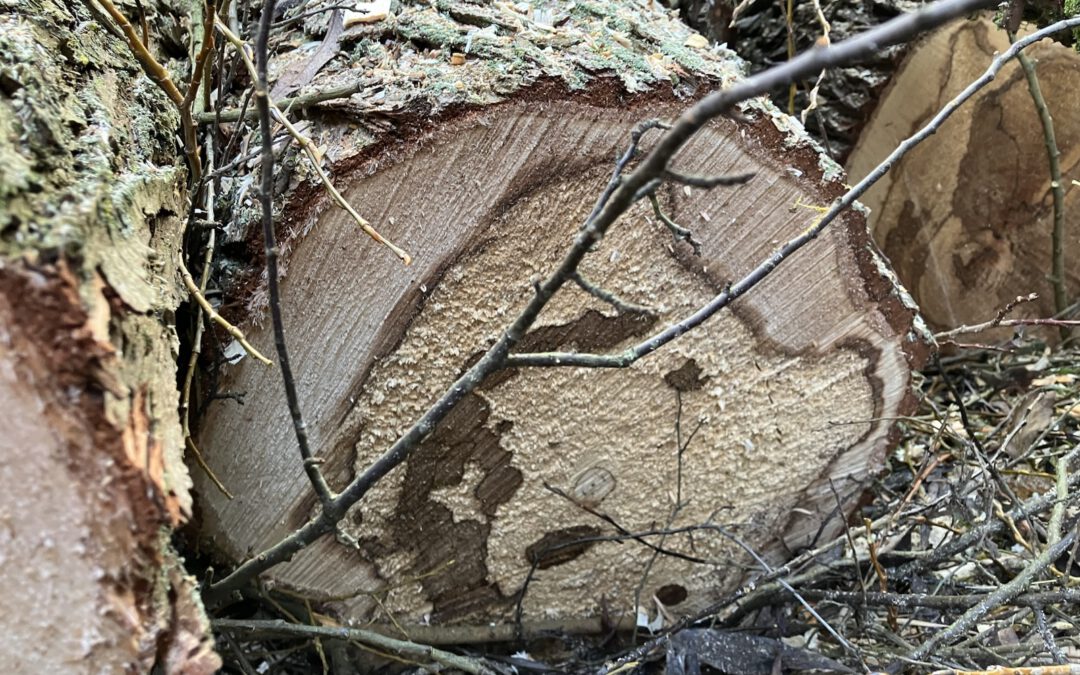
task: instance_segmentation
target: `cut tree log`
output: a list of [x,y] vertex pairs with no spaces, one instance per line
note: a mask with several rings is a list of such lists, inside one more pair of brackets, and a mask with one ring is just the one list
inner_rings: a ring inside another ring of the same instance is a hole
[[[860,199],[871,209],[870,223],[875,238],[933,326],[941,329],[984,322],[1016,297],[1038,292],[1040,300],[1020,305],[1011,317],[1050,317],[1056,312],[1050,281],[1053,220],[1053,203],[1043,130],[1022,69],[1014,61],[934,134],[934,141],[916,148]],[[1007,36],[987,17],[974,21],[959,21],[924,38],[898,69],[848,163],[849,175],[859,180],[988,67],[994,55],[1009,48]],[[1046,39],[1026,51],[1037,66],[1041,90],[1052,115],[1064,179],[1066,214],[1080,211],[1080,191],[1069,183],[1080,161],[1080,55]],[[1080,220],[1070,215],[1065,220],[1064,250],[1067,261],[1080,254]],[[1080,267],[1065,265],[1067,297],[1080,294]]]
[[[0,670],[6,672],[91,673],[150,672],[156,665],[169,673],[213,673],[221,664],[211,645],[196,586],[169,544],[169,531],[190,515],[191,499],[177,414],[176,365],[177,341],[172,314],[184,296],[174,271],[182,227],[186,173],[171,132],[178,125],[174,109],[138,67],[124,43],[96,23],[81,4],[47,0],[15,6],[8,2],[0,15],[0,319],[0,588],[6,618],[0,641]],[[156,19],[177,21],[164,1]]]
[[[909,300],[874,250],[860,212],[854,210],[728,311],[626,370],[526,369],[499,372],[470,395],[342,521],[337,538],[325,538],[264,575],[267,581],[325,602],[345,619],[405,624],[429,621],[489,624],[512,620],[519,596],[525,624],[588,622],[655,612],[657,602],[680,614],[701,607],[757,567],[724,531],[774,559],[838,530],[889,447],[893,420],[910,409],[910,374],[927,347]],[[406,6],[383,27],[361,29],[399,37],[393,44],[364,37],[352,51],[353,60],[321,74],[309,91],[368,78],[369,92],[309,113],[311,133],[330,159],[336,184],[379,230],[415,257],[411,268],[371,241],[305,177],[294,178],[280,226],[287,276],[281,281],[286,330],[310,437],[332,487],[339,489],[396,440],[499,335],[533,293],[530,281],[550,273],[587,216],[636,124],[645,118],[673,119],[693,96],[734,81],[744,64],[724,50],[698,48],[685,27],[641,3],[579,4],[550,31],[513,10],[444,2]],[[843,192],[843,173],[813,147],[797,124],[760,99],[742,106],[738,117],[709,125],[673,162],[675,170],[698,175],[757,172],[747,185],[710,191],[668,186],[659,191],[664,210],[700,240],[701,255],[673,237],[643,200],[616,226],[581,268],[587,278],[633,305],[620,310],[577,287],[556,297],[524,340],[522,351],[616,352],[691,313],[815,221],[819,209]],[[243,403],[215,400],[201,421],[200,442],[208,463],[236,498],[229,502],[204,475],[196,476],[204,539],[230,563],[256,554],[304,524],[319,508],[299,460],[278,371],[245,359],[220,375],[219,390],[243,394]],[[251,338],[258,348],[272,345],[261,281],[245,291]],[[634,539],[625,534],[690,527],[696,531]],[[298,55],[276,71],[305,68]]]

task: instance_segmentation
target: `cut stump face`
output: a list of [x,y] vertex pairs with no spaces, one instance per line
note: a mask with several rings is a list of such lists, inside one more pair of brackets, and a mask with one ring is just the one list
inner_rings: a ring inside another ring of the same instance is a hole
[[[275,581],[323,600],[332,599],[343,616],[381,621],[506,621],[513,617],[519,597],[526,622],[633,614],[635,599],[652,614],[658,601],[678,614],[702,607],[754,568],[730,534],[773,559],[842,524],[830,482],[849,508],[885,454],[892,418],[905,409],[911,356],[921,350],[899,290],[877,261],[860,216],[852,212],[732,307],[629,369],[548,368],[499,371],[470,393],[416,451],[349,514],[336,539],[326,538],[268,574]],[[502,105],[453,118],[395,151],[354,166],[346,196],[417,261],[408,268],[360,235],[340,211],[314,204],[309,221],[295,222],[283,287],[286,330],[312,439],[336,489],[383,453],[501,333],[531,297],[531,283],[554,270],[611,174],[613,159],[641,118],[676,116],[677,107],[656,102],[630,111],[554,100]],[[615,353],[689,315],[815,220],[818,206],[840,193],[838,178],[825,179],[810,148],[783,145],[791,134],[758,109],[756,121],[715,123],[700,134],[672,163],[679,172],[707,175],[756,171],[748,185],[709,192],[673,186],[660,190],[664,210],[702,242],[700,258],[658,222],[645,199],[620,220],[580,269],[591,282],[648,311],[620,311],[571,284],[551,302],[517,350]],[[278,373],[247,360],[229,370],[223,389],[248,392],[243,406],[215,403],[203,421],[201,443],[210,465],[238,499],[226,502],[202,476],[204,534],[233,559],[271,545],[309,518],[316,507],[295,447]],[[251,331],[256,346],[272,344],[269,326]]]
[[[1005,65],[999,75],[942,125],[934,137],[913,150],[861,199],[872,210],[871,223],[875,238],[933,326],[942,329],[987,321],[1015,297],[1038,293],[1040,300],[1020,305],[1010,317],[1048,317],[1056,313],[1050,284],[1053,212],[1048,161],[1042,128],[1022,68],[1014,61]],[[939,110],[986,70],[993,57],[1009,48],[1008,36],[987,17],[972,21],[964,19],[931,34],[915,46],[899,68],[847,163],[850,175],[857,180],[870,172],[901,140],[915,133]],[[1080,160],[1080,55],[1046,39],[1025,51],[1036,62],[1041,90],[1053,118],[1062,176],[1066,185],[1065,213],[1074,215],[1080,207],[1080,190],[1068,184]],[[1066,260],[1075,260],[1080,239],[1080,220],[1066,215],[1063,243]],[[1070,299],[1080,288],[1080,266],[1065,263],[1065,285]],[[1010,331],[1002,329],[996,337],[1007,339]],[[993,341],[993,333],[980,339]]]

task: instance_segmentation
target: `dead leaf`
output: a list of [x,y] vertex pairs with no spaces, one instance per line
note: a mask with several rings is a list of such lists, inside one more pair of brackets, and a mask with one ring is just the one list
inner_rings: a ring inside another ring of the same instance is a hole
[[700,675],[702,663],[724,673],[744,675],[770,675],[774,670],[775,662],[779,660],[782,668],[789,670],[812,670],[837,673],[850,673],[854,671],[840,663],[807,649],[791,647],[776,639],[743,633],[708,629],[686,629],[672,635],[668,643],[667,660],[667,672],[671,675]]
[[327,32],[318,48],[307,60],[294,64],[279,77],[271,91],[271,99],[276,100],[286,97],[312,81],[318,73],[340,50],[340,37],[343,31],[343,26],[348,25],[347,20],[343,21],[341,9],[335,9],[331,16]]
[[1006,420],[1003,444],[1003,451],[1014,459],[1026,453],[1038,437],[1052,424],[1057,397],[1053,390],[1035,390],[1024,396],[1012,410]]

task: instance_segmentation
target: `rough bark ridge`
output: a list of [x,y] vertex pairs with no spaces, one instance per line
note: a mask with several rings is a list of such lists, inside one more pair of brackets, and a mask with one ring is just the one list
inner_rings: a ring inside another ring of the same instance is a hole
[[124,43],[93,22],[82,5],[47,1],[30,4],[5,1],[0,8],[0,286],[0,482],[0,557],[5,571],[0,580],[8,620],[0,640],[0,662],[6,672],[144,672],[159,662],[171,672],[210,673],[220,664],[208,641],[194,586],[168,545],[168,530],[189,517],[191,502],[177,418],[175,309],[180,300],[173,259],[178,252],[185,176],[171,134],[177,122],[167,101],[135,65]]
[[[510,616],[533,564],[540,568],[523,597],[526,621],[569,620],[632,612],[635,588],[650,613],[658,602],[688,612],[740,578],[747,556],[709,526],[721,524],[764,551],[802,545],[840,523],[836,494],[848,509],[889,446],[889,420],[906,410],[910,367],[923,348],[909,301],[876,255],[859,212],[853,212],[733,309],[627,370],[531,369],[501,372],[483,384],[343,522],[338,540],[324,539],[268,574],[270,580],[337,604],[345,617],[403,621],[501,621]],[[409,269],[365,238],[299,173],[281,223],[288,273],[282,287],[286,326],[309,434],[332,485],[338,488],[388,446],[498,333],[530,296],[529,277],[549,272],[583,220],[638,120],[673,117],[694,93],[732,81],[744,65],[725,50],[709,50],[682,25],[643,3],[578,4],[561,18],[518,13],[513,7],[440,3],[405,6],[385,24],[353,29],[343,61],[315,80],[313,88],[362,81],[367,90],[335,105],[332,113],[310,110],[311,132],[333,162],[336,181],[369,218],[417,259]],[[586,276],[640,308],[619,311],[584,291],[568,291],[549,306],[521,349],[615,352],[685,316],[813,222],[818,206],[842,193],[842,174],[790,119],[762,100],[741,106],[742,119],[713,124],[675,159],[674,168],[692,174],[759,173],[751,185],[711,192],[666,186],[659,195],[665,209],[700,239],[702,256],[673,238],[642,202],[604,241],[582,268]],[[316,503],[299,464],[277,373],[246,360],[227,369],[221,388],[245,393],[244,406],[216,401],[202,422],[200,444],[211,467],[238,499],[227,502],[200,476],[204,536],[235,561],[278,541],[311,516]],[[648,569],[653,551],[635,542],[596,542],[588,538],[616,531],[582,507],[603,511],[629,531],[705,524],[707,528],[661,540],[667,551]],[[244,297],[257,320],[264,304],[258,283]],[[278,73],[306,67],[300,54],[280,58]],[[270,329],[256,326],[250,335],[257,346],[270,344]],[[683,441],[703,423],[678,463],[676,426]]]
[[[871,209],[872,232],[902,279],[916,297],[929,322],[942,329],[985,321],[1017,296],[1038,292],[1040,301],[1019,306],[1013,316],[1046,317],[1055,314],[1053,294],[1047,276],[1051,270],[1051,237],[1054,214],[1043,131],[1022,70],[1015,61],[935,134],[934,141],[915,149],[862,198]],[[1009,47],[1005,33],[987,17],[974,21],[959,21],[918,42],[893,79],[847,166],[852,176],[859,179],[985,69],[995,54]],[[1080,56],[1062,45],[1046,41],[1027,50],[1036,62],[1042,92],[1053,118],[1065,191],[1065,260],[1075,260],[1080,238],[1080,191],[1069,183],[1080,161]],[[1068,298],[1080,291],[1080,267],[1066,263],[1065,274]]]

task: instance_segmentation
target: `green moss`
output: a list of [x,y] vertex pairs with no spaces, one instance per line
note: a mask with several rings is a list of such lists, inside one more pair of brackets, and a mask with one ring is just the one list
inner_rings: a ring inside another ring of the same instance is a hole
[[52,15],[43,11],[35,22],[6,15],[0,19],[0,77],[6,84],[0,97],[0,224],[0,254],[11,256],[30,250],[80,256],[92,226],[102,222],[121,227],[116,211],[101,201],[118,176],[158,162],[174,162],[172,131],[178,120],[161,93],[122,52],[114,39],[87,22],[71,27],[69,21],[54,23],[41,19]]
[[[1080,0],[1064,0],[1063,11],[1065,17],[1070,18],[1080,16]],[[1073,46],[1074,49],[1080,52],[1080,28],[1072,28]]]
[[[742,70],[743,64],[730,52],[686,47],[690,29],[669,16],[658,6],[642,2],[606,3],[590,0],[553,8],[549,3],[533,2],[534,7],[544,10],[539,14],[517,12],[519,5],[485,5],[456,0],[438,0],[434,2],[404,1],[393,20],[397,48],[391,53],[377,40],[362,40],[351,50],[349,70],[327,69],[313,87],[341,85],[358,70],[387,73],[388,63],[395,73],[423,73],[423,77],[387,77],[369,108],[392,112],[409,102],[412,106],[423,100],[433,112],[453,103],[493,103],[543,78],[556,78],[572,89],[584,88],[596,77],[618,76],[627,91],[636,92],[660,86],[678,89],[683,72],[724,83]],[[465,63],[450,63],[453,52],[466,54]],[[317,39],[317,35],[296,36],[295,41]]]
[[433,46],[445,49],[463,50],[466,42],[466,31],[463,26],[455,22],[441,12],[429,8],[424,10],[407,14],[399,20],[397,31],[400,36],[415,43],[422,47]]

